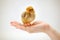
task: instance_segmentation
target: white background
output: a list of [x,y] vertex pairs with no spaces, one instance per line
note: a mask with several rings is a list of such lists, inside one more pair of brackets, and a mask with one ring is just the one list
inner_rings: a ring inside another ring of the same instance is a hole
[[0,16],[0,40],[51,40],[49,36],[47,34],[43,33],[35,33],[31,34],[25,31],[18,29],[17,29],[14,27],[10,25],[11,20],[12,21],[16,21],[21,22],[21,16],[22,12],[24,12],[26,7],[31,5],[32,6],[34,7],[36,15],[36,19],[34,20],[38,20],[43,21],[51,25],[56,31],[60,32],[60,15],[59,10],[60,12],[60,7],[58,6],[60,6],[59,2],[60,2],[59,0],[0,0],[1,6],[0,5],[1,10],[0,11],[1,11]]

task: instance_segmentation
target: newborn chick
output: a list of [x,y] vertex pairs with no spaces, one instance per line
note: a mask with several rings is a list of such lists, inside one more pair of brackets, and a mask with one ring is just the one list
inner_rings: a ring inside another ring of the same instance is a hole
[[22,21],[24,25],[31,25],[31,23],[35,18],[35,13],[33,8],[31,7],[33,6],[30,6],[26,8],[26,10],[22,15]]

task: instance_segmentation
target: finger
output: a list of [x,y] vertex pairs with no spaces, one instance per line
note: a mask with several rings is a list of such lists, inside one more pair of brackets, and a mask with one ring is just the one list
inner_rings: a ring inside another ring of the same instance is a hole
[[13,21],[9,23],[13,26],[19,25],[23,25],[22,24],[15,21]]
[[12,26],[16,27],[18,29],[25,30],[25,26],[20,23],[16,22],[17,21],[14,21],[10,22]]

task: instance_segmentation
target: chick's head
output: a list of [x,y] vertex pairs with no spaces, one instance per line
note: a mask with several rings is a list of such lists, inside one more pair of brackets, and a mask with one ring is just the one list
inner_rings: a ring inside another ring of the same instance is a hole
[[32,6],[28,6],[26,9],[26,11],[30,13],[33,12],[34,12],[34,10]]

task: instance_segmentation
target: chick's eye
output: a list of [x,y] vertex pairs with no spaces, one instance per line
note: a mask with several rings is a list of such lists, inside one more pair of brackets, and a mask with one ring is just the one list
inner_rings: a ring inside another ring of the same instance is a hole
[[28,10],[31,11],[33,11],[33,9]]

